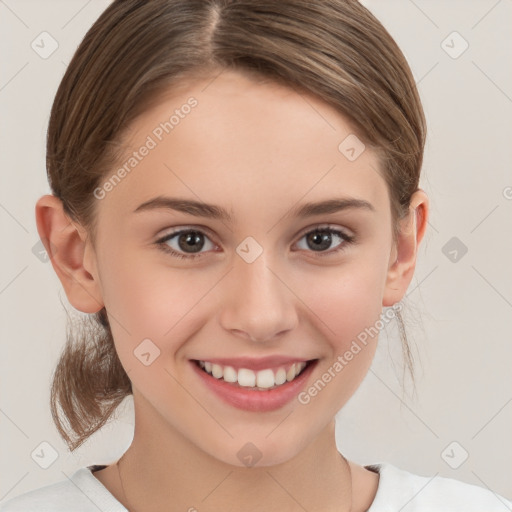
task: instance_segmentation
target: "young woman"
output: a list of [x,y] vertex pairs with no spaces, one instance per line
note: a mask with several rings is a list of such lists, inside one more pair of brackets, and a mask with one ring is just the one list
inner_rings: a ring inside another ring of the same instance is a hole
[[151,512],[228,510],[387,512],[393,510],[502,511],[512,503],[488,490],[451,479],[421,477],[384,462],[363,467],[345,458],[335,446],[335,416],[357,390],[372,363],[378,336],[361,336],[379,324],[383,310],[400,320],[400,302],[413,276],[418,248],[426,229],[429,207],[427,194],[418,187],[426,132],[424,114],[409,66],[393,39],[369,11],[355,1],[115,0],[89,30],[65,73],[54,102],[48,131],[47,168],[53,194],[41,197],[36,206],[37,228],[71,304],[94,320],[80,339],[69,339],[55,372],[52,390],[52,412],[58,428],[72,451],[106,423],[126,395],[134,395],[135,430],[132,444],[120,459],[110,464],[82,467],[69,479],[19,496],[0,507],[3,512],[38,510]]

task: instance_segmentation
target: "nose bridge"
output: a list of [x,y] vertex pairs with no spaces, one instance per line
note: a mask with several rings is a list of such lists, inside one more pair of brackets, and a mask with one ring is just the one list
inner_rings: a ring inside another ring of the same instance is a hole
[[250,254],[251,248],[250,241],[248,246],[241,245],[240,249],[250,249],[247,253],[241,252],[242,256],[237,255],[231,274],[231,279],[229,289],[229,298],[226,302],[223,317],[224,328],[243,333],[253,341],[263,341],[270,340],[280,333],[293,328],[296,320],[294,306],[293,295],[283,282],[287,282],[285,276],[279,276],[278,266],[272,256],[272,251],[264,250],[253,260],[249,258],[244,258],[244,254]]

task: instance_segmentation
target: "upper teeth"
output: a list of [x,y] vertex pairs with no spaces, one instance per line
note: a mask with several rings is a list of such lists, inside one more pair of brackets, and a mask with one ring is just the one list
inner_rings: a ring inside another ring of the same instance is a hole
[[206,361],[199,361],[199,365],[208,373],[219,379],[232,383],[237,383],[241,386],[246,387],[255,387],[263,389],[268,389],[291,381],[306,367],[306,362],[293,363],[287,371],[282,367],[278,368],[274,373],[274,369],[265,369],[256,372],[252,370],[244,368],[237,370],[231,366],[224,366]]

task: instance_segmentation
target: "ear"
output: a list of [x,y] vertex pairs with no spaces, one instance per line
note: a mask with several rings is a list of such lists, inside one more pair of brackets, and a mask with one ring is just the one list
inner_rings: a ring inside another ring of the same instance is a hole
[[87,313],[94,313],[100,310],[104,306],[95,263],[95,256],[87,232],[80,226],[73,223],[65,213],[61,200],[52,195],[45,195],[37,201],[35,210],[37,229],[41,240],[45,247],[53,267],[63,286],[69,302],[78,310]]
[[382,306],[392,306],[401,300],[405,294],[413,276],[416,264],[417,250],[426,230],[429,211],[429,202],[427,194],[421,189],[418,189],[411,198],[409,212],[407,216],[400,221],[400,233],[398,237],[397,244],[393,246],[384,292]]

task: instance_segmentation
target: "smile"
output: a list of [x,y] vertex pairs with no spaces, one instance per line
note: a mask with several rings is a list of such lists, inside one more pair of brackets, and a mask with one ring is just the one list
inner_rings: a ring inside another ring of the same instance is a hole
[[284,365],[277,368],[268,368],[256,371],[246,368],[235,369],[233,366],[216,364],[208,361],[203,361],[199,360],[198,364],[204,371],[217,379],[221,379],[225,382],[235,384],[239,386],[256,390],[266,390],[273,389],[293,380],[303,371],[307,364],[306,361]]
[[270,357],[256,360],[245,358],[232,359],[190,360],[193,369],[206,393],[211,393],[225,403],[235,408],[253,412],[269,412],[279,409],[292,402],[305,387],[319,359],[303,360],[294,359],[287,357]]

